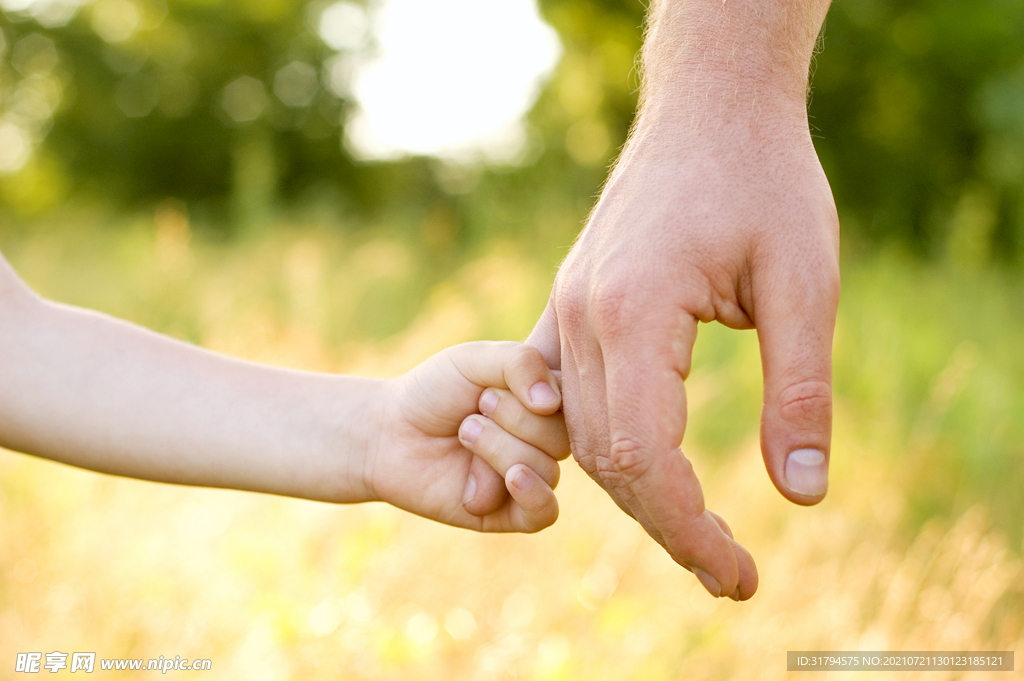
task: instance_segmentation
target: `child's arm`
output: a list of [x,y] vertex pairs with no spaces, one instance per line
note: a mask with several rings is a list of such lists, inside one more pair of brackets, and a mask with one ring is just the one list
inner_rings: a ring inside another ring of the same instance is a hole
[[[173,483],[243,489],[335,502],[357,502],[380,499],[408,508],[418,506],[405,497],[393,500],[375,490],[384,468],[375,464],[380,443],[387,439],[389,429],[405,427],[391,401],[401,397],[402,378],[388,381],[283,370],[227,358],[100,314],[48,302],[33,294],[0,256],[0,446],[103,472]],[[515,505],[518,521],[501,529],[531,530],[550,523],[550,490],[541,485],[523,498],[528,512]],[[471,410],[460,415],[455,426],[476,409],[476,399]],[[483,505],[495,507],[493,491]],[[506,502],[502,507],[507,515],[514,506]],[[450,386],[438,384],[438,393]]]
[[42,300],[21,283],[8,264],[0,258],[0,446],[103,472],[172,483],[235,488],[341,502],[362,501],[369,497],[362,473],[365,456],[379,426],[383,381],[330,376],[266,367],[221,356],[107,316]]

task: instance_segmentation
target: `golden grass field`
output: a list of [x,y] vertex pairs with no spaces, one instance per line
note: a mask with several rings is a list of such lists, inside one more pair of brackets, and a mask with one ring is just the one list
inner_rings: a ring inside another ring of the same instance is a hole
[[[837,335],[835,434],[830,494],[818,508],[797,508],[778,496],[765,474],[755,438],[761,378],[754,335],[703,327],[690,388],[691,428],[684,445],[704,483],[708,506],[724,516],[760,566],[760,589],[750,602],[715,601],[569,460],[563,466],[558,523],[535,536],[484,536],[444,527],[378,504],[346,507],[229,491],[181,488],[103,476],[0,451],[0,670],[10,679],[17,652],[96,652],[99,658],[209,657],[212,672],[170,672],[168,676],[213,679],[577,679],[581,680],[784,679],[787,650],[1014,650],[1018,670],[1024,661],[1024,573],[1021,555],[1022,364],[1014,348],[1021,298],[1019,282],[977,273],[958,279],[881,260],[849,268]],[[383,230],[353,235],[323,228],[287,226],[230,244],[193,234],[185,217],[166,207],[117,231],[58,227],[0,237],[11,263],[39,292],[66,302],[90,306],[235,356],[306,369],[393,376],[449,344],[482,337],[523,338],[544,305],[554,267],[508,243],[492,243],[441,274],[427,272],[417,248]],[[882,678],[1011,678],[1011,673],[889,673]],[[97,678],[151,679],[157,672],[97,672]],[[796,678],[871,678],[871,673],[803,673]],[[958,323],[986,315],[993,321],[961,335]]]

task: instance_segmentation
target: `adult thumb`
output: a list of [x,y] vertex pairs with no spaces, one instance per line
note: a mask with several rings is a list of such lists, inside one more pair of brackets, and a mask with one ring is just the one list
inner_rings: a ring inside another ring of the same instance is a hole
[[808,267],[806,262],[774,271],[756,293],[756,324],[760,346],[764,379],[764,401],[761,418],[761,446],[767,471],[775,486],[788,499],[801,505],[813,505],[822,500],[827,490],[832,418],[832,344],[839,294],[838,266],[826,258],[821,267]]

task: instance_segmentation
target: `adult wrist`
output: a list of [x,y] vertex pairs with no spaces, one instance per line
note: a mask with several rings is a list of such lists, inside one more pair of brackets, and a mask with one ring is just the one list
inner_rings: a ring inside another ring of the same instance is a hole
[[648,17],[649,29],[642,56],[645,80],[643,109],[662,106],[707,108],[714,116],[753,115],[760,106],[801,110],[805,108],[809,64],[831,0],[659,0],[653,4]]

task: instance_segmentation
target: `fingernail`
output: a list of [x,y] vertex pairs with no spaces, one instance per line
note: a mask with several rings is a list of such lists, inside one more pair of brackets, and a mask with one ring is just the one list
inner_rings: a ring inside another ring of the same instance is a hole
[[739,602],[740,598],[740,594],[739,587],[737,587],[735,591],[731,594],[730,594],[729,598],[737,602]]
[[701,583],[709,592],[713,596],[717,598],[721,596],[721,588],[717,580],[708,573],[698,568],[693,567],[692,571]]
[[529,392],[531,401],[534,406],[548,406],[558,401],[558,396],[547,382],[540,382],[531,387]]
[[525,471],[521,466],[511,479],[511,483],[518,489],[524,492],[529,490],[532,486],[533,482],[529,475]]
[[820,496],[826,492],[828,481],[828,470],[824,453],[816,449],[800,449],[792,452],[788,455],[785,466],[785,485],[791,491],[798,494],[809,496]]
[[494,412],[498,405],[499,399],[498,395],[492,390],[486,390],[482,395],[479,402],[479,407],[482,414],[489,416]]
[[463,442],[467,444],[472,444],[479,436],[482,431],[482,424],[476,420],[471,418],[464,421],[461,427],[460,436]]
[[471,474],[469,474],[462,502],[464,505],[472,501],[476,494],[477,485],[475,477]]

